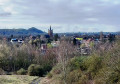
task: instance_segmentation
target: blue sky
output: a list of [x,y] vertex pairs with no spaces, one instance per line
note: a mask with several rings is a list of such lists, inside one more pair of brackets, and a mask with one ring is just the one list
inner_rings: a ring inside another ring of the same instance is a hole
[[100,32],[98,31],[111,32],[120,31],[120,18],[119,20],[120,14],[120,0],[0,0],[0,28],[29,28],[34,26],[42,30],[47,32],[47,30],[51,24],[54,31],[55,32]]

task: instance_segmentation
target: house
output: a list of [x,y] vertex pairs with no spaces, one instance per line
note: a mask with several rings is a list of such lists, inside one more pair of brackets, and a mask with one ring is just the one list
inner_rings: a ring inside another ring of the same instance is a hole
[[46,50],[47,48],[47,44],[42,44],[41,46],[41,50]]
[[45,54],[47,49],[47,44],[42,44],[41,46],[41,50],[42,54]]
[[17,43],[23,43],[25,42],[21,39],[17,41],[19,42]]
[[10,42],[13,43],[21,43],[25,42],[21,39],[19,40],[15,38],[13,40],[12,38]]
[[18,39],[14,38],[13,40],[12,38],[10,42],[13,43],[18,43]]
[[60,41],[54,41],[50,44],[54,47],[58,47],[60,45]]

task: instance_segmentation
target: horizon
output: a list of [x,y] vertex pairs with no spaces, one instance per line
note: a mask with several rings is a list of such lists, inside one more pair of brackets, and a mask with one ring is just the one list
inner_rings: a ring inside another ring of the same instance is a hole
[[108,32],[116,32],[120,31],[119,26],[120,28],[119,21],[120,23],[120,19],[117,17],[120,17],[120,8],[119,10],[120,5],[120,1],[118,0],[83,0],[43,0],[35,0],[37,1],[29,0],[24,1],[14,0],[0,0],[0,30],[1,28],[3,29],[10,28],[8,29],[16,28],[14,29],[23,28],[27,29],[33,26],[37,28],[46,32],[49,28],[50,25],[52,25],[52,29],[53,29],[55,33],[74,32],[101,32],[99,31]]
[[[118,33],[120,31],[113,32],[109,32],[99,31],[95,32],[95,31],[88,32],[82,31],[84,32],[54,32],[54,31],[53,29],[53,33],[59,33],[57,34],[62,33],[67,33],[65,34],[69,33],[73,33],[71,34],[76,33],[101,33],[99,32],[108,33]],[[2,28],[2,30],[7,29],[12,29],[10,30],[15,29],[19,29],[17,30],[22,29],[29,30],[30,28],[34,28],[42,31],[45,33],[48,33],[48,31],[44,31],[43,30],[36,27],[31,27],[27,28]],[[50,28],[46,29],[48,30]],[[1,31],[1,27],[0,29]],[[51,29],[52,29],[52,28],[51,27]]]

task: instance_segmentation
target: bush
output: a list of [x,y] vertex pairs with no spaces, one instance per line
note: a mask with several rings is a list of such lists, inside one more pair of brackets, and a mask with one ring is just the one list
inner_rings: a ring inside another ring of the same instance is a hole
[[31,64],[28,68],[28,75],[33,76],[43,76],[44,72],[42,67],[39,65],[35,64]]
[[[15,71],[11,72],[7,72],[7,75],[16,75],[18,73]],[[26,69],[26,73],[27,75],[27,71]]]
[[79,57],[75,57],[70,60],[70,62],[68,62],[68,67],[70,68],[70,72],[71,71],[78,69],[81,69],[83,72],[85,70],[84,61],[87,57],[85,56],[81,56]]
[[107,83],[112,84],[114,84],[120,82],[120,74],[116,72],[112,72],[109,76],[107,82]]
[[89,78],[91,79],[94,78],[97,73],[98,71],[99,73],[99,71],[102,67],[102,58],[98,56],[91,56],[89,57],[84,61],[85,65],[86,68],[88,73],[90,76]]
[[57,65],[53,67],[51,72],[54,74],[60,74],[62,72],[62,68],[61,64],[57,64]]
[[50,73],[48,73],[47,76],[48,78],[52,78],[53,75]]
[[78,70],[75,70],[71,72],[67,75],[67,83],[70,84],[75,84],[73,83],[77,84],[75,83],[78,82],[82,76],[82,71],[80,69],[76,69]]
[[103,72],[98,73],[97,77],[95,79],[95,84],[119,84],[120,80],[120,73],[115,71],[111,68],[108,69],[110,70],[105,69],[101,71]]
[[0,75],[5,75],[6,74],[4,70],[1,68],[0,69]]
[[18,73],[16,74],[21,75],[26,75],[27,71],[24,69],[22,68],[16,72]]
[[52,68],[53,67],[47,64],[45,65],[43,65],[43,69],[45,73],[49,72]]
[[98,79],[97,79],[93,81],[95,82],[93,83],[98,84],[106,84],[105,81]]
[[80,79],[77,84],[88,84],[89,82],[87,75],[82,75]]

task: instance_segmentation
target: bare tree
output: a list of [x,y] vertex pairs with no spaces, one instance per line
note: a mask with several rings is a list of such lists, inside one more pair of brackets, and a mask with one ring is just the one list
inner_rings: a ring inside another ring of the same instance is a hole
[[63,76],[64,84],[67,84],[66,80],[67,72],[67,63],[72,56],[73,58],[75,49],[69,42],[63,41],[62,40],[61,45],[60,43],[58,50],[57,48],[57,52],[58,58],[57,57],[58,63],[60,63],[62,66]]

